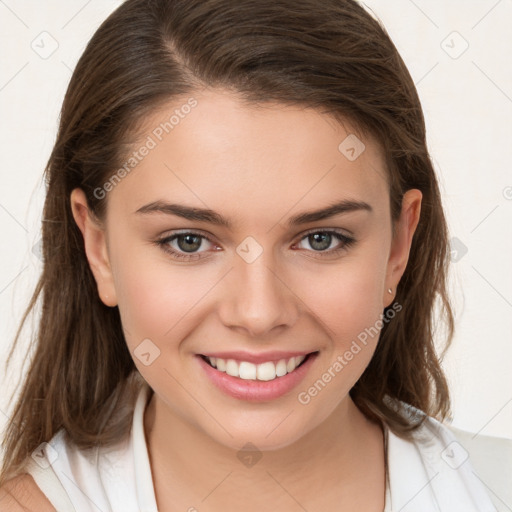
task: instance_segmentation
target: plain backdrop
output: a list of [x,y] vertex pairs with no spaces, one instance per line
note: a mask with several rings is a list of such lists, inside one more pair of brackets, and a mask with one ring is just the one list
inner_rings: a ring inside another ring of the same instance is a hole
[[[512,47],[512,0],[365,0],[365,4],[380,18],[405,61],[417,86],[426,118],[429,148],[438,174],[449,226],[453,261],[450,282],[455,307],[457,328],[453,344],[443,363],[449,379],[453,402],[453,425],[475,433],[512,438],[512,180],[512,69],[510,62]],[[0,0],[0,34],[1,50],[0,85],[0,142],[1,146],[0,215],[1,243],[0,260],[0,364],[5,360],[17,326],[42,267],[38,254],[41,214],[44,196],[42,173],[55,139],[60,106],[74,66],[97,27],[122,2],[118,0]],[[30,355],[26,330],[9,373],[1,373],[0,428],[4,425],[11,408],[8,404]]]

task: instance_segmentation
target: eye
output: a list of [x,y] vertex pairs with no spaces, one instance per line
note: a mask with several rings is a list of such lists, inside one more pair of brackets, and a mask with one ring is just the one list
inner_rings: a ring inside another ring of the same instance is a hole
[[[155,243],[175,259],[189,261],[201,259],[208,256],[201,256],[202,252],[207,252],[207,248],[202,251],[198,250],[209,244],[219,249],[208,236],[197,232],[189,231],[179,233],[175,233],[158,240]],[[335,256],[344,251],[356,242],[354,238],[335,230],[318,230],[316,231],[311,231],[301,238],[298,245],[307,242],[312,249],[310,252],[317,253],[319,257],[324,257]],[[332,244],[337,242],[337,246],[332,247]]]
[[[344,251],[356,242],[355,238],[345,235],[344,233],[334,230],[319,230],[315,231],[311,231],[301,238],[299,245],[306,241],[315,253],[319,253],[319,257],[328,256],[335,256]],[[333,247],[333,243],[336,245]]]
[[196,260],[203,257],[199,255],[205,251],[197,252],[198,249],[205,245],[204,240],[209,244],[214,244],[207,236],[196,232],[186,231],[188,232],[177,233],[156,241],[157,245],[161,247],[163,250],[172,255],[173,258],[188,260]]

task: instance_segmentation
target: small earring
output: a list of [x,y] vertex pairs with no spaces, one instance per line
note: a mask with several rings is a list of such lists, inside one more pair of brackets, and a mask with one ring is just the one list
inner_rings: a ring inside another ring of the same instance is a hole
[[388,293],[390,294],[394,293],[393,292],[391,288],[388,288]]

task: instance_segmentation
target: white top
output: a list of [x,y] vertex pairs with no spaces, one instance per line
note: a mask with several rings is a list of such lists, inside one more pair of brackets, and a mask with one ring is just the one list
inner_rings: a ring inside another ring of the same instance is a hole
[[[412,441],[403,440],[386,428],[388,467],[385,512],[491,512],[512,510],[512,440],[475,436],[442,424],[430,416],[416,432]],[[80,450],[65,440],[63,428],[28,460],[26,469],[58,512],[158,512],[144,431],[144,410],[151,395],[149,386],[145,382],[135,404],[132,429],[129,437],[112,447],[103,447],[87,450]],[[414,413],[415,408],[404,407]]]

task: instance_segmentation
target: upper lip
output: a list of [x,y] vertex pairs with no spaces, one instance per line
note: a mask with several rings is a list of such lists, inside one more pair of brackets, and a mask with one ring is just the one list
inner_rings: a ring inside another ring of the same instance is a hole
[[311,351],[274,351],[257,354],[243,351],[231,351],[227,352],[212,352],[199,354],[208,357],[212,357],[224,359],[226,360],[231,359],[238,361],[244,361],[256,364],[262,363],[270,361],[278,363],[277,362],[282,359],[287,360],[296,356],[305,356],[313,352]]

